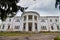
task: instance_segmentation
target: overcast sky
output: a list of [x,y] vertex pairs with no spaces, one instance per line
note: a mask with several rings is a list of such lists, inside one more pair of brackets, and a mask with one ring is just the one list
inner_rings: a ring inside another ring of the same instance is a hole
[[[58,8],[56,10],[55,5],[55,0],[20,0],[19,4],[17,4],[23,7],[28,7],[27,12],[29,9],[29,11],[33,10],[38,12],[41,16],[49,16],[47,15],[51,16],[53,15],[56,16],[60,16],[59,12],[60,14],[60,12]],[[19,16],[22,14],[20,11],[16,14]]]
[[[21,1],[17,4],[23,7],[27,7],[29,8],[25,11],[33,11],[31,10],[36,11],[41,15],[39,16],[60,16],[60,12],[58,8],[56,10],[55,5],[55,0],[19,0]],[[18,11],[17,16],[21,16],[22,12]],[[0,23],[1,23],[1,22],[0,21]]]

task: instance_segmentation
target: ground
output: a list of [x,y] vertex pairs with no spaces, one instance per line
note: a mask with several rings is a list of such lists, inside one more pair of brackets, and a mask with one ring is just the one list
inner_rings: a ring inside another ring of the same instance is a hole
[[0,36],[0,40],[53,40],[56,36],[60,36],[60,33],[34,33],[36,34],[32,33],[34,34],[27,34],[21,35],[21,34],[18,36]]

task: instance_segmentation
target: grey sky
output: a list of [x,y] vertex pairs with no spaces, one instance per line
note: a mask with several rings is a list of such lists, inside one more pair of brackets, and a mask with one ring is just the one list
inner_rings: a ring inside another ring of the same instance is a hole
[[[20,2],[21,3],[17,4],[23,7],[27,7],[29,8],[25,11],[32,10],[36,11],[42,16],[49,16],[47,15],[51,16],[53,15],[56,16],[60,16],[60,12],[58,8],[56,10],[55,5],[55,0],[35,0],[37,1],[31,0],[20,0]],[[20,10],[17,14],[17,15],[21,15],[21,14]]]

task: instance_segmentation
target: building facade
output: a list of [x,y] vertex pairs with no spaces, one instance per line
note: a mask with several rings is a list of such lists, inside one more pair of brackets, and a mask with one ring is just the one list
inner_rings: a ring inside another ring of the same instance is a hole
[[20,15],[22,16],[16,16],[12,18],[7,18],[6,21],[3,22],[1,28],[0,26],[0,31],[20,31],[25,32],[23,31],[28,32],[30,31],[33,32],[48,31],[54,31],[52,32],[57,31],[59,31],[60,33],[60,27],[59,23],[60,25],[59,20],[59,16],[40,16],[39,13],[32,11],[27,11],[29,12],[25,12]]

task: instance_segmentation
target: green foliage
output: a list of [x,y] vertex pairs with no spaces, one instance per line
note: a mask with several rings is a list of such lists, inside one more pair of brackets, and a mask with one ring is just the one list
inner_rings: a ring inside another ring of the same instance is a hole
[[59,10],[60,8],[60,0],[56,0],[55,7],[56,9],[59,4]]
[[60,36],[56,37],[55,36],[54,40],[60,40]]
[[24,12],[24,8],[25,10],[26,8],[19,6],[16,4],[20,1],[18,0],[0,0],[0,18],[3,22],[7,17],[14,17],[19,9],[21,12]]

